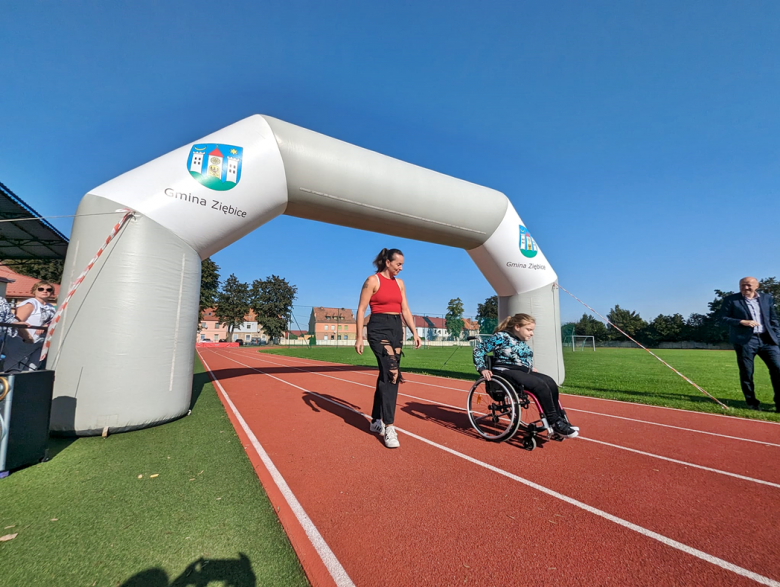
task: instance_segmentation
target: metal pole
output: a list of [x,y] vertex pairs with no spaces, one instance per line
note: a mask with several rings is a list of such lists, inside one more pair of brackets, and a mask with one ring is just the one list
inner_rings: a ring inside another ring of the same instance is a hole
[[2,406],[2,415],[0,425],[0,473],[5,473],[5,469],[7,454],[8,441],[10,433],[11,406],[13,397],[14,375],[11,375],[2,377],[5,384],[5,390],[0,390],[0,394],[4,394],[4,399],[0,403]]

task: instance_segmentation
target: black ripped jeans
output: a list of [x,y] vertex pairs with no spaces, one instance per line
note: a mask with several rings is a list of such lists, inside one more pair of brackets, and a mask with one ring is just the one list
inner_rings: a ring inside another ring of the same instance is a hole
[[402,354],[403,338],[403,328],[401,316],[397,314],[371,314],[367,327],[367,338],[369,345],[377,360],[379,370],[373,404],[372,415],[372,420],[382,420],[385,425],[393,425],[398,391],[398,384],[403,381],[400,371],[400,362]]

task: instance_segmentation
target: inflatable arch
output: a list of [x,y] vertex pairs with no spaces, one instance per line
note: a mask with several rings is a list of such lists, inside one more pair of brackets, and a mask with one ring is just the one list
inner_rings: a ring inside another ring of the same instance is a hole
[[138,212],[107,248],[70,301],[51,342],[47,367],[56,371],[52,424],[55,432],[84,435],[141,428],[174,419],[189,411],[199,298],[201,261],[277,216],[284,214],[465,249],[499,296],[500,317],[523,311],[538,317],[534,343],[538,369],[562,383],[565,373],[561,353],[557,277],[508,199],[502,193],[410,164],[266,116],[254,115],[134,169],[94,189],[81,200],[73,227],[62,284],[68,285],[74,281],[103,243],[125,208]]

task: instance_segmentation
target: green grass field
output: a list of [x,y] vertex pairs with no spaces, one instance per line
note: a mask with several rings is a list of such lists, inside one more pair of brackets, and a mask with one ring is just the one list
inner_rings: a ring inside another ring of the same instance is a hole
[[52,461],[17,471],[0,482],[0,536],[18,534],[14,539],[0,543],[0,585],[34,587],[68,586],[159,587],[194,585],[228,585],[239,587],[262,585],[309,585],[299,563],[207,375],[196,358],[193,394],[194,403],[192,415],[162,426],[104,438],[56,439],[51,442]]
[[[654,350],[655,353],[732,409],[727,412],[642,349],[597,348],[596,352],[564,350],[566,377],[562,391],[568,393],[685,409],[769,420],[780,421],[780,414],[773,412],[757,412],[747,409],[739,384],[737,365],[733,351],[681,350]],[[451,347],[432,347],[415,350],[405,346],[401,370],[461,379],[476,379],[477,374],[473,366],[470,347]],[[280,347],[264,348],[262,352],[356,365],[377,366],[373,355],[368,348],[362,356],[356,354],[353,347]],[[772,390],[766,366],[757,358],[755,379],[758,399],[769,409],[774,409]]]

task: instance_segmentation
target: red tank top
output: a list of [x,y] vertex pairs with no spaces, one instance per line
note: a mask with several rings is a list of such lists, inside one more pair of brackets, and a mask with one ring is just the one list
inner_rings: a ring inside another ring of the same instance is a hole
[[379,288],[377,292],[373,294],[369,302],[371,314],[394,313],[401,314],[401,306],[402,298],[400,286],[395,278],[389,279],[379,274],[376,274],[379,280]]

